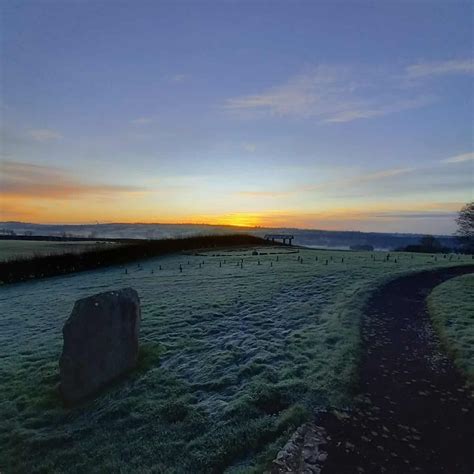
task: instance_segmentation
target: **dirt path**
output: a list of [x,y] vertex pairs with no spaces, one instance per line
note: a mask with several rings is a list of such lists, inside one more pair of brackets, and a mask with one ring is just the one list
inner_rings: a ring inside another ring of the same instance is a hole
[[359,394],[351,411],[335,411],[319,414],[314,422],[301,426],[274,463],[273,473],[287,473],[292,472],[334,474],[359,473],[419,473],[472,474],[474,470],[474,413],[473,394],[466,390],[464,380],[444,353],[432,328],[426,308],[426,298],[433,288],[447,279],[474,271],[473,265],[419,273],[394,280],[375,292],[368,303],[361,329],[363,348],[360,369]]
[[353,411],[322,416],[317,424],[323,426],[331,439],[326,449],[328,455],[322,473],[406,473],[411,472],[461,474],[474,472],[474,409],[472,396],[464,387],[464,381],[440,347],[439,342],[432,328],[426,308],[426,297],[435,286],[450,278],[474,271],[474,266],[424,272],[394,280],[383,287],[372,296],[361,329],[364,348],[360,371],[360,402]]

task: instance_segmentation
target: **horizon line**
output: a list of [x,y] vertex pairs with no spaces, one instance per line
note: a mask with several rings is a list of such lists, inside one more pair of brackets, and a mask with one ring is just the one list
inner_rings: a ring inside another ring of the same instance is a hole
[[193,223],[186,222],[182,223],[178,222],[174,223],[146,222],[107,222],[85,223],[44,223],[17,221],[0,221],[0,225],[7,224],[18,224],[44,226],[91,226],[114,225],[155,225],[170,226],[174,225],[191,226],[228,227],[242,229],[284,229],[304,231],[337,232],[371,234],[409,235],[423,236],[424,235],[431,235],[439,237],[455,237],[456,233],[448,234],[433,234],[410,232],[395,232],[373,231],[348,230],[325,229],[312,228],[292,227],[281,226],[277,227],[265,226],[252,226],[225,224]]

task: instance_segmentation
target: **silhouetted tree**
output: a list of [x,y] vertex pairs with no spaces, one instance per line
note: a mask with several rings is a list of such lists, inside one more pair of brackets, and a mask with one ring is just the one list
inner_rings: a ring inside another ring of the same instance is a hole
[[474,253],[474,202],[470,202],[465,205],[460,211],[456,221],[458,226],[457,235],[458,239],[462,246],[464,251],[468,253]]

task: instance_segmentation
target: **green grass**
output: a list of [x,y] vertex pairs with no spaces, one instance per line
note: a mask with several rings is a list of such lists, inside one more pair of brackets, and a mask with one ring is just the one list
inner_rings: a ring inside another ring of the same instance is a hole
[[[7,473],[62,472],[75,473],[116,472],[230,472],[261,472],[294,430],[315,409],[328,406],[343,407],[351,401],[359,349],[359,321],[366,301],[373,289],[390,278],[413,271],[473,262],[468,256],[451,260],[427,255],[395,254],[387,262],[383,253],[301,250],[300,254],[286,253],[289,249],[261,248],[262,255],[252,256],[249,248],[184,255],[168,255],[133,264],[112,267],[1,287],[0,300],[0,471]],[[138,291],[142,302],[141,346],[139,368],[95,397],[74,409],[63,408],[58,395],[58,362],[62,346],[61,330],[77,298],[130,285]],[[243,269],[237,264],[244,258]]]
[[21,258],[31,258],[36,256],[53,255],[75,252],[82,252],[97,248],[104,247],[105,244],[98,243],[94,241],[86,242],[63,242],[45,241],[11,240],[0,240],[0,262]]
[[468,274],[450,280],[436,287],[428,297],[428,309],[441,340],[457,366],[467,377],[470,385],[474,387],[474,274]]

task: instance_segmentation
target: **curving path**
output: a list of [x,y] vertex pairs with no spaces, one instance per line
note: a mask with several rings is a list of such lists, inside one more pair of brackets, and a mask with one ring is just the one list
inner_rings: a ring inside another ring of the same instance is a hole
[[360,369],[360,396],[355,408],[349,412],[334,412],[320,415],[315,422],[326,430],[329,442],[323,448],[327,453],[321,466],[308,467],[304,472],[341,473],[423,473],[472,474],[474,470],[474,423],[473,396],[465,387],[465,382],[443,352],[431,326],[425,303],[426,297],[433,288],[447,279],[463,274],[474,272],[474,265],[419,273],[394,280],[375,292],[370,301],[362,325],[363,352]]

